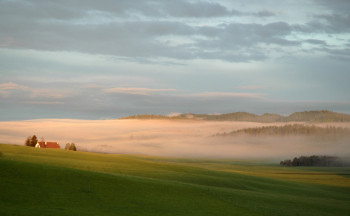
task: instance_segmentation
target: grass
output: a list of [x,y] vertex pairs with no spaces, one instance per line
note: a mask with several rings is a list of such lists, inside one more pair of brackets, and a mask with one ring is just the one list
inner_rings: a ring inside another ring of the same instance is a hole
[[293,168],[256,164],[248,162],[221,160],[181,159],[128,155],[111,155],[50,149],[38,149],[21,146],[0,144],[0,197],[0,215],[155,215],[349,215],[350,209],[350,168]]

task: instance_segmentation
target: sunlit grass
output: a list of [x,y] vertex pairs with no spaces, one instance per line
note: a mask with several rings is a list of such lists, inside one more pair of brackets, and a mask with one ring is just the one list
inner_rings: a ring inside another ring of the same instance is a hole
[[166,158],[150,156],[107,154],[102,154],[83,152],[76,152],[53,149],[39,149],[28,147],[5,145],[0,145],[6,154],[6,158],[30,162],[41,163],[93,171],[141,176],[145,177],[170,178],[176,178],[180,172],[193,175],[212,171],[224,173],[237,173],[246,175],[257,176],[275,179],[283,179],[293,181],[350,187],[350,167],[333,167],[329,168],[315,167],[282,167],[278,165],[270,165],[258,164],[254,161],[216,160],[186,159]]
[[[0,192],[0,215],[13,215],[14,211],[18,211],[22,215],[31,215],[36,212],[52,215],[74,215],[78,214],[89,215],[346,215],[350,210],[350,193],[349,178],[345,177],[350,173],[348,168],[293,168],[262,164],[252,161],[182,159],[133,155],[114,155],[79,152],[51,149],[37,149],[29,147],[9,145],[0,145],[0,151],[2,155],[0,159]],[[43,201],[37,203],[37,196]]]

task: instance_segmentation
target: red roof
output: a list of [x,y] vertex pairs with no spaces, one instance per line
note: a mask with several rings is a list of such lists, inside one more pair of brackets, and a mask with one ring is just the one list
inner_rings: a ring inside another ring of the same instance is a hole
[[56,148],[60,149],[60,147],[58,143],[56,142],[46,142],[46,148]]
[[45,142],[43,141],[39,141],[37,142],[40,146],[40,148],[45,148]]

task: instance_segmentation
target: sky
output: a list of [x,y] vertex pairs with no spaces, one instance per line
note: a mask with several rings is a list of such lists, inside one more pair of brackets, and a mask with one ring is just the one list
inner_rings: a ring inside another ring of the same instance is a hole
[[209,1],[163,0],[83,0],[64,0],[58,1],[36,0],[0,0],[0,121],[48,118],[112,119],[130,115],[145,114],[207,113],[212,114],[243,111],[258,114],[269,112],[287,115],[297,111],[314,110],[330,110],[350,114],[350,0],[286,0],[282,1],[268,0],[213,0]]

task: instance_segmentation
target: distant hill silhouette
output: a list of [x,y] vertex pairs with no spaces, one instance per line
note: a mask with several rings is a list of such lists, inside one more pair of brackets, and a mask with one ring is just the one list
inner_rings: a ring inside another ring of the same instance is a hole
[[237,121],[260,122],[266,123],[279,122],[341,122],[350,122],[350,115],[346,114],[329,111],[325,110],[320,111],[312,111],[296,112],[288,116],[284,116],[276,114],[266,113],[262,115],[258,115],[250,113],[244,112],[239,112],[223,114],[214,114],[216,115],[208,114],[196,114],[190,113],[182,114],[174,116],[156,115],[152,115],[148,114],[144,115],[140,115],[128,116],[121,119],[172,119],[176,120],[177,119],[201,120],[214,121]]
[[323,111],[312,111],[296,112],[283,119],[283,121],[287,121],[288,122],[293,121],[297,121],[316,122],[350,122],[350,115],[346,114],[338,113],[325,110],[321,110]]

